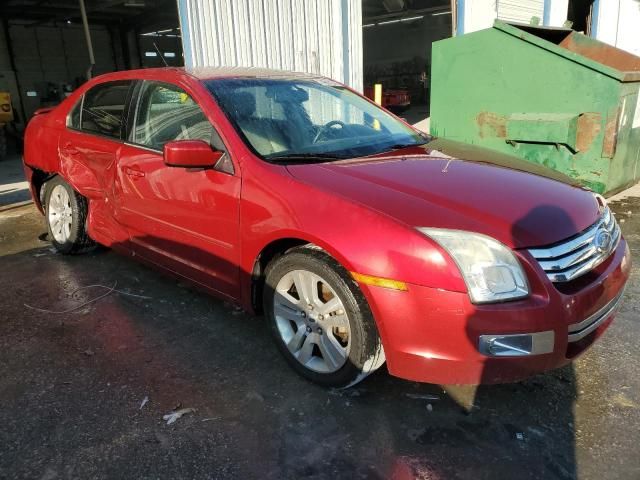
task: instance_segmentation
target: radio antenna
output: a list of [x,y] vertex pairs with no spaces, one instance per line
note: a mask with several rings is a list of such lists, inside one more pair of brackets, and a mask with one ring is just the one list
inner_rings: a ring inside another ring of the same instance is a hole
[[153,45],[155,48],[162,61],[163,62],[165,67],[169,67],[169,66],[166,60],[162,54],[159,48],[155,42],[153,42]]

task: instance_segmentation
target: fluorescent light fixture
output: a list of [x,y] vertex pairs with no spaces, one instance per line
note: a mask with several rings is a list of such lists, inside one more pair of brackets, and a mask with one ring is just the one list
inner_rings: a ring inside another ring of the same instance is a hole
[[420,16],[416,16],[403,18],[398,18],[390,20],[382,21],[375,23],[367,24],[363,25],[363,28],[366,28],[374,26],[384,25],[410,21],[417,20],[424,18],[424,17],[425,16],[421,15]]
[[146,51],[145,53],[145,57],[157,57],[157,53],[153,51]]
[[164,52],[164,57],[171,58],[177,57],[176,56],[175,52]]
[[174,30],[172,29],[166,29],[164,30],[159,30],[155,33],[161,34],[159,33],[164,33],[171,32]]
[[442,15],[451,14],[451,11],[444,11],[440,12],[432,13],[432,16],[438,16]]

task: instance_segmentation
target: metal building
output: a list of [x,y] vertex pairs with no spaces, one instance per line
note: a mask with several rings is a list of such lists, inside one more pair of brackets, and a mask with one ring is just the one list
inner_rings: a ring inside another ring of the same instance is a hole
[[178,0],[178,5],[186,66],[247,66],[264,67],[321,74],[362,90],[362,0],[270,0],[266,1],[240,0]]

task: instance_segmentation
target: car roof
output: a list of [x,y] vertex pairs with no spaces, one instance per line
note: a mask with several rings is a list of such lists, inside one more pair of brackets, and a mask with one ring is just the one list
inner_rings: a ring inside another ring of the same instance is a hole
[[107,81],[125,80],[134,79],[147,79],[166,80],[172,77],[187,75],[200,81],[221,78],[259,78],[290,79],[318,79],[329,80],[324,77],[317,75],[305,73],[263,68],[248,67],[164,67],[162,68],[150,68],[144,69],[119,71],[103,74],[95,77],[93,83]]
[[205,80],[218,78],[241,77],[266,78],[304,78],[308,79],[317,78],[324,78],[320,76],[306,73],[254,67],[189,67],[184,69],[185,72],[201,80]]

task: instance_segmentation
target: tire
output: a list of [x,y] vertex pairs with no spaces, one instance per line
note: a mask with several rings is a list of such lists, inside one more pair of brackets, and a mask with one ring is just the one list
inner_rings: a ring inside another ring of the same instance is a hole
[[95,243],[88,235],[86,231],[86,224],[88,213],[88,204],[86,198],[77,193],[71,186],[58,176],[47,182],[45,186],[45,219],[47,226],[49,238],[56,250],[63,254],[76,254],[88,251],[95,247]]
[[355,385],[379,368],[385,361],[384,352],[372,314],[364,296],[346,270],[334,259],[325,252],[317,248],[301,247],[275,259],[266,267],[263,300],[264,311],[279,349],[288,362],[301,376],[323,386],[343,388]]

